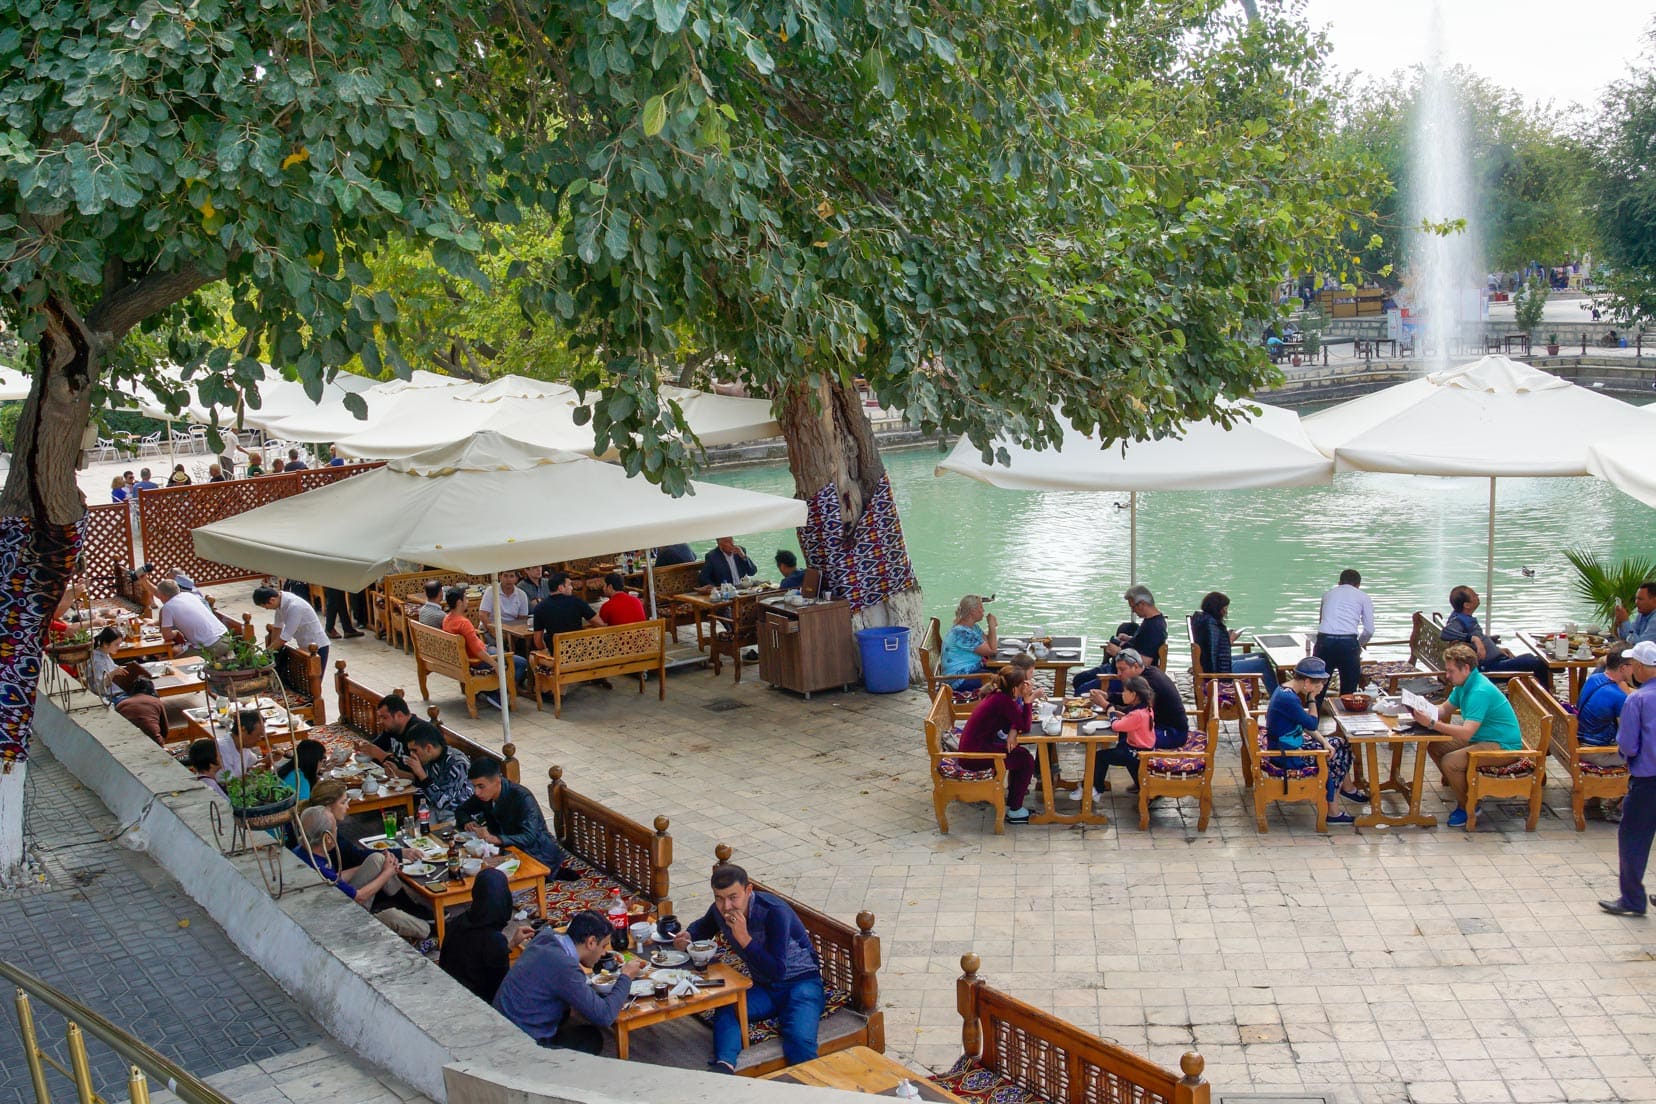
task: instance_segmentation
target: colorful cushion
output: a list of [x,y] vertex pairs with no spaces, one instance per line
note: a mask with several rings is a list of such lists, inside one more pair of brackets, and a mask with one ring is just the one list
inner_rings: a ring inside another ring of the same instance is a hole
[[1606,756],[1593,755],[1580,757],[1579,764],[1581,773],[1596,776],[1625,776],[1628,772],[1627,767],[1624,761]]
[[1192,730],[1185,744],[1171,755],[1153,755],[1146,753],[1142,760],[1144,767],[1153,774],[1165,776],[1182,776],[1202,773],[1206,765],[1206,759],[1177,756],[1177,751],[1206,752],[1208,743],[1206,731]]
[[948,1072],[931,1078],[934,1083],[945,1090],[968,1101],[980,1101],[986,1104],[1049,1104],[1045,1099],[1019,1086],[1006,1076],[982,1066],[976,1058],[963,1055]]
[[965,767],[957,759],[945,758],[939,761],[938,770],[939,775],[945,779],[956,781],[983,781],[992,780],[995,776],[994,768],[982,769],[973,769]]
[[1382,682],[1388,677],[1394,675],[1402,676],[1419,673],[1412,662],[1408,660],[1393,660],[1389,661],[1374,661],[1360,663],[1361,680],[1363,685]]
[[[1236,694],[1235,689],[1239,683],[1232,681],[1218,682],[1217,695],[1217,701],[1221,707],[1228,707],[1236,704]],[[1255,684],[1251,682],[1241,682],[1244,702],[1251,704],[1255,696]]]
[[1534,760],[1528,756],[1524,756],[1510,763],[1497,766],[1487,766],[1478,768],[1478,773],[1485,776],[1506,778],[1523,776],[1533,772],[1535,767]]
[[[1275,778],[1281,778],[1285,775],[1281,758],[1261,756],[1261,768],[1266,775]],[[1314,759],[1303,765],[1286,770],[1286,778],[1293,779],[1316,777],[1318,768]],[[1258,735],[1257,743],[1261,752],[1269,752],[1268,735],[1262,728]],[[1319,749],[1324,746],[1319,738],[1313,737],[1306,740],[1305,747],[1311,749]]]
[[356,741],[368,738],[366,735],[349,725],[340,723],[313,726],[305,733],[306,737],[323,743],[330,757],[351,753]]

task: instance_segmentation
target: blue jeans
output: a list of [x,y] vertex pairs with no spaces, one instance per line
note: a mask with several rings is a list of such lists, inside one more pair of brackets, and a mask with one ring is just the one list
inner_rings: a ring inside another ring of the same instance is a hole
[[1263,678],[1264,696],[1268,699],[1278,687],[1277,675],[1274,666],[1264,654],[1250,654],[1233,657],[1231,667],[1232,673],[1249,674],[1260,674]]
[[[745,997],[750,1022],[775,1017],[779,1032],[784,1056],[789,1066],[812,1060],[818,1056],[818,1028],[826,1003],[826,994],[819,975],[771,986],[755,983]],[[716,1009],[714,1016],[714,1061],[725,1063],[734,1068],[747,1039],[743,1038],[735,1008],[727,1005]]]

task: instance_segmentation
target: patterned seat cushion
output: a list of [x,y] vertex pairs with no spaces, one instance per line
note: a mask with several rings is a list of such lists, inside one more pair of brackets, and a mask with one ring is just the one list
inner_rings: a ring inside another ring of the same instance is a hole
[[1510,763],[1496,766],[1487,766],[1478,768],[1478,773],[1483,776],[1501,778],[1508,778],[1525,776],[1533,772],[1535,767],[1534,759],[1529,756],[1524,756]]
[[938,1086],[963,1099],[986,1104],[1050,1104],[1047,1100],[1023,1088],[1004,1075],[984,1067],[972,1056],[962,1056],[950,1070],[931,1079]]
[[[613,890],[619,888],[630,903],[635,895],[628,888],[602,874],[575,855],[565,852],[564,868],[581,874],[578,880],[566,881],[550,879],[546,882],[547,924],[554,926],[566,925],[576,912],[593,908],[601,912],[607,908]],[[514,908],[525,910],[533,917],[536,904],[534,889],[530,888],[513,892]],[[420,953],[435,960],[439,948],[435,939],[427,939],[419,944]]]
[[[1281,778],[1285,775],[1281,758],[1261,756],[1261,768],[1266,775],[1275,778]],[[1317,773],[1317,763],[1313,760],[1304,765],[1288,769],[1286,773],[1286,778],[1295,779],[1314,777]],[[1261,730],[1258,735],[1257,744],[1261,752],[1269,751],[1267,732]],[[1306,741],[1305,748],[1321,749],[1324,745],[1314,736]]]
[[339,723],[331,723],[311,727],[306,733],[306,737],[323,743],[330,757],[351,753],[356,741],[369,738],[350,725]]
[[[748,1045],[753,1046],[779,1036],[779,1029],[774,1018],[750,1020]],[[824,980],[827,1000],[821,1018],[825,1020],[848,1006],[850,993],[833,987]],[[745,962],[728,945],[721,936],[716,940],[718,948],[717,961],[729,966],[746,977],[752,976]],[[713,1012],[697,1013],[697,1018],[710,1025],[713,1019]]]
[[1362,662],[1360,666],[1361,678],[1363,685],[1382,682],[1388,677],[1394,675],[1402,676],[1419,673],[1412,662],[1408,660]]
[[948,758],[944,758],[939,762],[938,773],[942,778],[954,781],[985,781],[992,780],[995,776],[994,768],[980,769],[971,769],[963,766],[959,760]]
[[1581,773],[1589,775],[1605,777],[1624,776],[1628,774],[1627,766],[1621,759],[1604,756],[1594,755],[1592,756],[1582,756],[1579,761]]
[[1158,754],[1146,753],[1142,760],[1143,766],[1153,774],[1168,777],[1201,774],[1205,768],[1205,759],[1180,756],[1177,751],[1194,752],[1205,752],[1207,748],[1207,736],[1205,731],[1192,730],[1182,749],[1170,749],[1168,753]]
[[[1230,707],[1236,704],[1236,688],[1238,683],[1231,681],[1217,683],[1217,701],[1221,707]],[[1243,701],[1251,705],[1255,696],[1255,684],[1251,682],[1241,682]]]

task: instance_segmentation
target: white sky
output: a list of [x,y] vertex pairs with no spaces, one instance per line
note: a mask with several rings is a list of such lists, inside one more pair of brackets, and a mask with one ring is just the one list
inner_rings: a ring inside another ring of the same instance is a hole
[[[1534,102],[1552,101],[1561,109],[1575,102],[1593,108],[1604,85],[1625,76],[1645,47],[1656,9],[1651,0],[1579,0],[1561,5],[1537,0],[1441,0],[1447,62],[1462,65]],[[1337,71],[1378,77],[1425,61],[1434,0],[1306,0],[1306,15],[1312,27],[1326,29],[1333,48],[1331,61]]]

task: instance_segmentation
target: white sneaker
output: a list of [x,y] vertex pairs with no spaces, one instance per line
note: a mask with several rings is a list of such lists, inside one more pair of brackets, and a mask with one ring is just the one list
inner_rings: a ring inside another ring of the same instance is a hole
[[1014,810],[1007,810],[1004,818],[1006,823],[1013,824],[1027,824],[1030,817],[1029,811],[1025,808],[1019,808]]
[[1094,789],[1091,793],[1092,799],[1095,806],[1104,803],[1107,797],[1104,791]]

